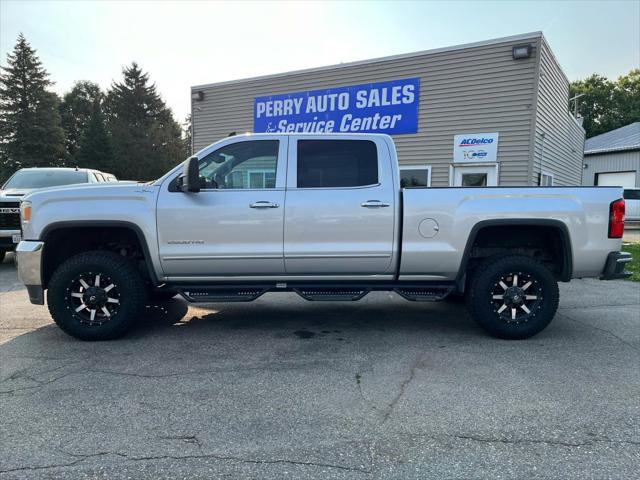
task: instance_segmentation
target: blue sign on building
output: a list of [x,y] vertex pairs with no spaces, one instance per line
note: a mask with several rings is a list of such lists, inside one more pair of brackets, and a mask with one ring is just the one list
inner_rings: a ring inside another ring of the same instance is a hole
[[406,79],[318,90],[259,97],[254,98],[254,132],[339,133],[372,133],[405,134],[416,133],[418,129],[418,113],[420,78]]

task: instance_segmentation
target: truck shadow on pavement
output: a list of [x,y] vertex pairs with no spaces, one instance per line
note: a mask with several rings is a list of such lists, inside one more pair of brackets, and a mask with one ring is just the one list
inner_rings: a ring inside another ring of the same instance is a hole
[[[278,337],[287,336],[303,340],[326,336],[336,337],[337,341],[345,341],[348,332],[388,332],[413,330],[432,335],[443,334],[463,334],[484,335],[469,317],[462,305],[448,302],[432,303],[407,302],[388,293],[384,299],[379,298],[383,293],[374,294],[370,298],[357,302],[310,302],[300,299],[294,294],[268,294],[253,303],[188,304],[179,297],[147,306],[147,311],[127,338],[139,338],[149,335],[162,335],[179,329],[184,336],[193,333],[199,335],[223,335],[227,332],[242,331],[246,334],[267,334]],[[345,332],[345,336],[335,335]]]
[[[205,339],[223,340],[231,336],[236,342],[240,336],[245,346],[261,342],[263,338],[281,339],[291,338],[296,341],[307,341],[322,338],[348,343],[362,337],[375,336],[413,335],[444,338],[464,336],[481,337],[486,336],[468,316],[462,305],[447,302],[433,303],[408,302],[389,294],[384,298],[374,298],[353,302],[310,302],[300,299],[294,294],[268,294],[252,303],[190,304],[178,297],[165,301],[147,305],[145,311],[129,333],[121,339],[97,343],[114,344],[125,342],[164,344],[170,345],[177,336],[181,342],[193,340],[199,343]],[[20,348],[27,348],[26,344],[39,351],[59,348],[61,343],[87,344],[66,335],[54,323],[27,329],[0,346],[0,352],[17,343],[24,343]],[[43,309],[42,315],[48,317],[48,312]],[[385,295],[381,293],[370,297]]]

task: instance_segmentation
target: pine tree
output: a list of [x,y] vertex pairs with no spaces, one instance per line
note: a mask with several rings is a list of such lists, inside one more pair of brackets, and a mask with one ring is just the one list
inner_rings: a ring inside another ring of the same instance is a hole
[[97,84],[89,81],[77,81],[74,85],[71,91],[67,92],[64,96],[60,105],[60,113],[62,122],[62,126],[66,133],[65,144],[69,161],[72,165],[77,163],[76,157],[83,135],[84,131],[93,115],[94,109],[94,102],[103,100],[103,94]]
[[105,120],[99,99],[96,99],[93,104],[90,118],[85,126],[83,134],[80,140],[76,158],[78,166],[86,168],[92,168],[106,172],[111,173],[114,168],[113,155],[110,138],[105,124]]
[[18,168],[36,166],[55,166],[63,164],[65,159],[64,134],[58,109],[59,100],[56,95],[46,90],[52,84],[35,51],[21,34],[20,34],[13,52],[7,55],[7,65],[0,68],[0,167],[5,175]]
[[157,92],[155,84],[149,83],[149,75],[143,72],[135,62],[123,69],[123,81],[112,85],[105,102],[105,111],[112,141],[114,160],[114,172],[119,178],[137,180],[149,180],[160,176],[185,158],[186,152],[182,138],[180,126],[174,119],[170,110],[165,104]]

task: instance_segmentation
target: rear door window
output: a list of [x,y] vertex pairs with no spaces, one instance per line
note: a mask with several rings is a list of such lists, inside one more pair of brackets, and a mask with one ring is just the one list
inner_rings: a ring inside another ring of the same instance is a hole
[[375,142],[364,140],[298,140],[297,145],[297,188],[338,188],[374,185],[378,183],[378,157]]

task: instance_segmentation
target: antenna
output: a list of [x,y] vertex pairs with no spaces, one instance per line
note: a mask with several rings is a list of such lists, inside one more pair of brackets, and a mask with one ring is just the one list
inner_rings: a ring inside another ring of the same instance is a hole
[[578,99],[586,95],[586,94],[582,93],[584,94],[578,94],[573,97],[569,99],[569,103],[572,101],[574,101],[574,118],[578,119]]

